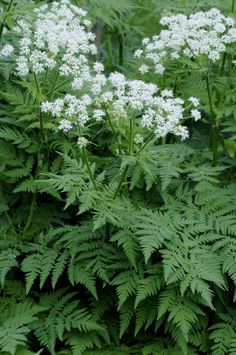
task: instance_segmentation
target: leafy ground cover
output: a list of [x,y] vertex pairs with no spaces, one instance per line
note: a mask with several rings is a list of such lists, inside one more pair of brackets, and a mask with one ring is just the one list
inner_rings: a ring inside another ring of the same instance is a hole
[[3,0],[0,5],[0,282],[0,354],[32,355],[47,354],[55,355],[106,354],[166,355],[193,354],[236,355],[236,238],[236,208],[235,161],[236,156],[235,65],[236,31],[234,1],[215,1],[103,0],[53,1]]

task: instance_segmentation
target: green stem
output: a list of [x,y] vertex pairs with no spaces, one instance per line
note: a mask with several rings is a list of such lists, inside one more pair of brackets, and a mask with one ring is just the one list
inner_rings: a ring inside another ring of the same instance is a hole
[[134,121],[131,117],[130,120],[130,128],[129,141],[129,145],[128,152],[129,150],[129,155],[131,155],[133,148],[133,142],[134,136],[133,138],[134,132]]
[[[0,39],[1,39],[3,32],[5,24],[5,19],[4,19],[0,26]],[[11,9],[13,5],[14,1],[15,0],[11,0],[6,10],[5,14],[8,14],[6,13],[10,12]]]
[[[43,114],[40,108],[39,109],[39,122],[40,126],[41,142],[42,147],[43,147],[45,143],[46,149],[46,156],[47,164],[49,167],[49,149],[47,135],[45,132],[43,120]],[[37,77],[35,73],[33,73],[34,78],[37,90],[40,95],[41,93],[40,85],[39,85]]]
[[13,223],[7,211],[4,212],[6,219],[7,219],[10,226],[12,230],[12,231],[15,235],[16,236],[17,236],[17,232],[16,231]]
[[104,108],[105,110],[108,121],[109,124],[114,136],[117,143],[118,151],[119,151],[119,155],[121,155],[121,149],[119,140],[114,127],[110,116],[106,108]]
[[231,10],[232,14],[234,12],[235,4],[235,0],[232,0],[232,5]]
[[87,154],[86,150],[83,146],[82,150],[85,164],[87,168],[91,181],[92,182],[95,189],[96,190],[98,190],[98,188],[95,180],[91,170]]
[[207,73],[206,76],[206,82],[208,99],[210,108],[211,122],[211,134],[210,145],[212,149],[213,153],[213,158],[212,162],[213,166],[216,166],[218,158],[218,132],[216,118],[213,107],[212,95],[211,93],[209,77],[209,73]]
[[24,234],[26,230],[30,227],[32,220],[34,210],[36,199],[36,194],[34,194],[33,197],[31,205],[29,214],[25,227],[23,231],[23,235]]
[[148,144],[154,137],[155,135],[155,133],[151,132],[149,136],[147,138],[145,143],[144,144],[138,151],[135,155],[136,156],[138,156],[140,153]]
[[[115,199],[120,191],[121,188],[124,180],[126,176],[129,166],[127,165],[124,170],[121,176],[119,183],[115,192],[113,196],[113,199]],[[140,153],[148,144],[153,138],[155,135],[156,134],[152,132],[147,138],[146,142],[144,144],[138,151],[134,156],[137,157]]]
[[222,58],[222,62],[220,68],[220,76],[223,76],[226,62],[227,57],[227,53],[225,51]]
[[127,165],[124,170],[121,176],[121,178],[118,185],[116,190],[113,196],[113,198],[114,200],[117,196],[120,190],[123,183],[124,178],[125,179],[129,166]]
[[49,96],[58,89],[65,85],[67,83],[71,81],[72,79],[70,78],[68,78],[60,84],[53,88],[48,92],[47,93],[46,95],[50,95]]
[[108,56],[109,66],[111,66],[113,61],[113,52],[112,45],[111,36],[109,33],[107,36],[107,41],[106,39],[107,45],[107,50]]
[[195,59],[200,68],[203,69],[203,68],[200,62],[199,62],[192,49],[186,40],[185,41],[185,42],[188,48],[191,52],[193,56],[193,59]]
[[36,74],[33,72],[34,79],[38,93],[41,94],[41,92],[37,78]]
[[123,66],[124,60],[124,49],[123,38],[120,34],[119,39],[119,65],[122,66]]
[[44,76],[43,85],[42,84],[43,92],[45,87],[45,86],[48,75],[48,68],[47,66],[46,71]]

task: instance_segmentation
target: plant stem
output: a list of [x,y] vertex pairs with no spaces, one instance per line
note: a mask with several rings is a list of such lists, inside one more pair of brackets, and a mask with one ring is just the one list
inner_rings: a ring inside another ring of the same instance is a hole
[[36,194],[34,194],[33,197],[31,205],[29,214],[25,227],[23,231],[23,235],[24,234],[26,230],[30,227],[32,221],[33,213],[35,205],[36,199]]
[[[0,39],[1,39],[5,24],[5,19],[4,19],[0,26]],[[15,0],[11,0],[6,10],[5,14],[7,14],[11,9],[13,5],[14,1]]]
[[121,176],[121,178],[118,185],[116,190],[113,196],[113,198],[114,200],[117,196],[120,190],[123,183],[124,178],[125,179],[129,166],[127,165],[124,170]]
[[[127,165],[124,170],[121,176],[119,183],[115,192],[113,196],[113,198],[114,200],[117,196],[120,190],[127,173],[129,166]],[[138,151],[134,156],[137,157],[144,148],[145,148],[155,135],[155,133],[151,132],[151,133],[147,138],[146,142],[144,144]]]
[[91,181],[96,191],[97,189],[98,191],[98,188],[95,180],[90,167],[89,161],[87,156],[87,152],[85,148],[83,146],[82,150],[85,164],[87,168]]
[[134,122],[132,118],[130,118],[130,127],[129,142],[129,146],[128,150],[130,155],[131,155],[133,147],[133,140],[134,136],[133,138],[134,132]]
[[111,118],[106,108],[104,108],[105,110],[108,121],[109,124],[114,136],[117,143],[118,151],[119,151],[119,155],[121,155],[121,150],[120,145],[117,134],[116,133],[115,129],[112,122]]
[[15,235],[16,236],[17,236],[17,232],[16,231],[13,223],[7,211],[4,212],[6,219],[7,219],[10,226],[12,230],[12,231]]
[[140,153],[148,144],[154,137],[155,135],[155,133],[151,132],[149,136],[147,138],[145,143],[144,144],[138,151],[135,155],[136,156],[138,156]]
[[46,95],[50,95],[49,96],[58,89],[63,86],[67,83],[73,79],[70,78],[68,78],[60,84],[53,88],[48,92],[47,93]]
[[213,107],[212,96],[210,87],[209,74],[208,72],[206,75],[206,82],[208,98],[210,108],[211,122],[211,132],[210,145],[212,149],[213,153],[213,157],[212,164],[214,166],[216,166],[218,158],[218,132],[216,118]]
[[41,94],[41,92],[37,78],[36,74],[33,72],[33,74],[36,86],[38,93]]
[[45,87],[45,86],[48,75],[48,68],[47,66],[46,71],[44,76],[43,85],[42,84],[43,92]]
[[[45,143],[47,155],[46,157],[48,166],[49,166],[49,152],[48,141],[47,136],[44,129],[43,116],[43,114],[40,108],[39,106],[39,122],[40,126],[41,142],[42,147],[43,147]],[[33,73],[34,78],[37,90],[40,95],[41,93],[41,91],[40,86],[38,82],[37,77],[35,73]]]
[[123,66],[124,60],[124,50],[123,39],[122,35],[119,35],[119,65],[122,66]]
[[235,4],[235,0],[232,0],[231,12],[233,13],[234,12]]
[[220,68],[220,76],[223,76],[225,67],[225,65],[227,57],[227,53],[225,51],[222,58],[222,62]]

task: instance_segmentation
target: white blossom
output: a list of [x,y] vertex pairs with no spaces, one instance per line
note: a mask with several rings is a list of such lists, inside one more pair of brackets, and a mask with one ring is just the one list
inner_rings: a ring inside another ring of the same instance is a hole
[[187,100],[195,107],[196,107],[200,105],[200,103],[199,99],[194,97],[191,97]]
[[7,44],[5,45],[4,45],[0,51],[0,56],[3,57],[7,57],[11,56],[14,51],[14,47],[12,45],[8,44]]
[[234,21],[232,18],[224,16],[218,9],[214,8],[205,12],[201,11],[188,16],[181,14],[174,15],[167,17],[163,17],[160,21],[160,23],[167,28],[162,30],[159,35],[154,36],[150,39],[145,38],[142,42],[143,48],[136,50],[135,57],[145,59],[146,59],[153,64],[154,73],[163,74],[165,69],[164,65],[167,58],[171,58],[173,60],[179,59],[181,55],[191,58],[196,58],[202,55],[207,56],[210,60],[214,62],[220,59],[221,55],[226,49],[226,45],[232,43],[236,43],[236,30]]
[[142,144],[144,140],[143,136],[139,135],[141,134],[136,134],[134,138],[134,142],[137,144]]
[[149,67],[147,65],[143,64],[139,69],[139,72],[140,70],[141,74],[144,74],[148,72],[149,71]]
[[60,122],[59,126],[57,127],[64,132],[67,132],[72,129],[72,125],[71,122],[65,119],[62,119]]
[[98,62],[95,62],[93,67],[95,72],[100,73],[102,73],[104,71],[104,67],[103,64],[102,64]]
[[201,114],[199,110],[195,109],[194,109],[192,110],[191,111],[191,116],[195,119],[193,120],[198,121],[200,118],[201,120]]
[[88,142],[88,140],[84,137],[79,137],[77,141],[77,144],[79,147],[81,149],[87,146]]
[[99,109],[95,109],[93,112],[93,116],[96,120],[97,121],[101,121],[105,115],[105,112]]
[[[56,68],[61,76],[69,76],[72,80],[72,87],[75,89],[80,89],[84,83],[91,79],[89,64],[89,56],[96,54],[96,47],[94,44],[95,35],[86,28],[90,25],[90,21],[85,18],[87,12],[73,5],[69,0],[64,0],[60,1],[56,1],[49,5],[44,4],[35,10],[35,16],[25,16],[25,19],[18,20],[14,29],[20,37],[18,48],[15,48],[16,53],[16,75],[25,76],[30,72],[39,73]],[[99,63],[94,63],[94,70],[98,73],[103,72],[103,65]]]

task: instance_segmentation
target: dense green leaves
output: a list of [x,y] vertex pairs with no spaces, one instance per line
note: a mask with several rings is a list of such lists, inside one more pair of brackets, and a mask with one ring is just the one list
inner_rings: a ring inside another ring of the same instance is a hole
[[[0,285],[0,353],[16,355],[50,354],[55,355],[131,355],[189,355],[193,354],[236,355],[236,262],[236,198],[235,169],[236,145],[235,76],[234,43],[214,64],[202,58],[201,69],[195,59],[182,58],[178,61],[167,60],[165,74],[161,77],[150,71],[142,76],[139,70],[140,60],[133,56],[135,50],[140,47],[143,38],[158,34],[161,27],[158,23],[160,17],[181,12],[187,14],[215,6],[234,17],[234,1],[200,1],[82,0],[72,0],[73,5],[86,9],[96,36],[97,53],[89,57],[90,70],[95,61],[102,61],[105,66],[105,74],[117,71],[127,74],[127,79],[156,83],[160,90],[171,89],[175,96],[187,101],[190,96],[200,99],[202,119],[197,122],[189,119],[184,122],[191,136],[184,142],[172,134],[158,139],[139,124],[134,110],[130,108],[120,117],[119,105],[110,117],[104,104],[100,105],[106,114],[102,121],[91,120],[78,128],[64,132],[58,128],[56,115],[39,111],[41,103],[62,98],[64,94],[74,95],[81,100],[88,94],[87,83],[79,90],[71,90],[71,76],[65,80],[55,69],[36,74],[31,70],[27,76],[19,76],[15,71],[17,51],[10,57],[0,56]],[[33,10],[43,1],[19,1],[3,0],[0,5],[0,54],[4,45],[10,43],[17,49],[19,35],[13,30],[17,19],[34,18]],[[216,147],[217,159],[212,164],[213,130],[217,131]],[[83,149],[77,144],[81,131],[88,144]],[[207,90],[206,75],[210,81],[211,103]],[[92,103],[88,109],[89,118],[95,113]],[[57,53],[55,61],[63,62]],[[93,100],[97,93],[89,93]],[[211,121],[214,110],[215,124]],[[73,124],[79,120],[75,115]]]

